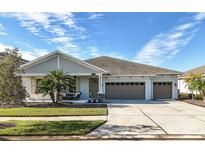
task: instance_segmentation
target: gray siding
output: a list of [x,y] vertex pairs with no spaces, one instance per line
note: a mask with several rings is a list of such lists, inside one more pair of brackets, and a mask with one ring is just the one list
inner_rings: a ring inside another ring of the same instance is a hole
[[[67,73],[98,73],[98,71],[96,71],[87,67],[82,65],[83,64],[78,64],[78,63],[71,60],[65,58],[61,56],[59,56],[59,61],[60,69],[62,69]],[[58,65],[57,54],[56,56],[50,59],[48,59],[27,69],[24,70],[25,73],[43,73],[47,74],[49,72],[53,70],[56,70],[58,66],[56,65]]]
[[57,68],[57,58],[56,56],[53,58],[49,59],[45,61],[35,65],[29,68],[24,70],[25,73],[46,73],[46,74],[51,71],[54,70],[58,69]]
[[60,69],[62,69],[65,71],[63,72],[74,73],[98,73],[98,72],[92,69],[86,67],[82,65],[67,59],[61,56],[60,57]]

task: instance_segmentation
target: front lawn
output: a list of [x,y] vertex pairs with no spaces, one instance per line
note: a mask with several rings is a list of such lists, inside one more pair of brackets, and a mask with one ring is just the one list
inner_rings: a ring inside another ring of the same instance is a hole
[[36,117],[40,116],[41,117],[58,116],[88,116],[107,115],[107,108],[35,108],[29,107],[31,108],[24,107],[26,108],[21,107],[23,108],[1,108],[0,111],[0,117],[10,117],[14,116],[19,117]]
[[85,135],[101,125],[106,121],[7,121],[5,122],[0,122],[0,135],[46,135]]

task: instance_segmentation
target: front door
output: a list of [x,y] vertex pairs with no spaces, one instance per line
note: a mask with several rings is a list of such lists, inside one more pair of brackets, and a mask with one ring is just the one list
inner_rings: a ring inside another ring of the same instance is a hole
[[90,78],[89,81],[89,97],[92,98],[97,98],[98,96],[98,78]]

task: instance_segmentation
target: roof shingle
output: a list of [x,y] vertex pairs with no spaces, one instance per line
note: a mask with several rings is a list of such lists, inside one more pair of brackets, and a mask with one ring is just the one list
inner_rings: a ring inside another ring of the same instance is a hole
[[197,74],[204,73],[205,75],[205,65],[198,67],[187,71],[183,73],[182,77],[185,77],[191,74],[192,73],[193,74]]
[[113,75],[145,75],[162,74],[181,74],[181,72],[176,71],[162,68],[148,65],[137,63],[120,59],[104,56],[100,57],[86,60],[85,61],[91,64],[101,68],[108,71]]

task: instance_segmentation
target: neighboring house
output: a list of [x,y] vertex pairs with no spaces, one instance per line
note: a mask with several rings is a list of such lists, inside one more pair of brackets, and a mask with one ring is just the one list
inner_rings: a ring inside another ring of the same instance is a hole
[[[189,89],[188,91],[188,86],[186,86],[186,84],[183,79],[190,75],[191,74],[199,74],[204,73],[205,75],[205,65],[203,66],[202,66],[189,70],[185,72],[179,77],[178,84],[178,88],[180,93],[185,93],[189,94],[187,93],[192,93]],[[194,91],[194,95],[195,94],[198,92]]]
[[38,94],[38,84],[41,78],[53,70],[61,69],[67,72],[75,78],[75,92],[81,92],[81,99],[85,100],[91,98],[96,98],[99,93],[104,93],[107,100],[108,99],[140,99],[144,100],[157,99],[178,99],[177,81],[177,77],[180,73],[180,72],[157,67],[141,64],[105,56],[86,60],[84,61],[71,56],[66,54],[59,51],[55,51],[32,61],[21,66],[24,70],[23,79],[24,84],[28,93],[29,93],[31,98],[38,100],[39,99],[49,99],[49,97]]
[[[0,61],[5,57],[5,53],[4,52],[0,52]],[[30,61],[23,59],[21,59],[21,63],[24,64]]]

